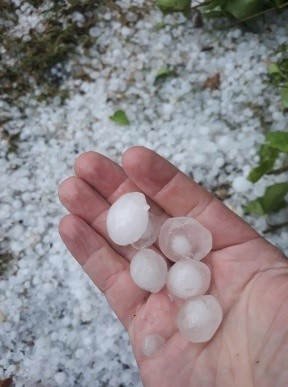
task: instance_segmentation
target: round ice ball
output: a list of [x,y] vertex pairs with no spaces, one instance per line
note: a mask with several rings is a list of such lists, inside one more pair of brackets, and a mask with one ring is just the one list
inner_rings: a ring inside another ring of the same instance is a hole
[[210,285],[211,278],[211,274],[210,270],[207,265],[201,262],[194,260],[189,259],[185,259],[177,262],[171,267],[168,273],[167,286],[169,293],[175,296],[183,299],[187,299],[194,296],[201,295],[205,294],[208,289]]
[[200,295],[187,300],[180,308],[177,318],[177,325],[181,335],[191,342],[196,343],[201,343],[209,341],[213,336],[221,323],[223,316],[222,308],[216,298],[211,295]]
[[119,245],[128,245],[135,242],[141,238],[147,228],[149,220],[149,206],[146,201],[145,195],[138,192],[133,192],[131,193],[127,193],[121,196],[118,200],[113,203],[108,212],[106,221],[108,234],[112,241]]
[[145,248],[150,247],[158,238],[161,225],[161,221],[160,217],[150,212],[149,215],[149,220],[148,225],[143,235],[134,243],[132,245],[134,248],[139,250]]
[[146,290],[153,293],[157,293],[163,288],[166,283],[168,269],[167,268],[167,264],[164,258],[160,255],[150,249],[143,249],[136,253],[132,259],[130,265],[130,271],[132,278],[139,288]]
[[200,260],[206,256],[212,249],[212,235],[210,231],[193,218],[189,217],[176,217],[167,219],[163,224],[160,230],[159,241],[160,249],[170,260],[175,262],[181,259],[188,258],[192,258],[198,260]]

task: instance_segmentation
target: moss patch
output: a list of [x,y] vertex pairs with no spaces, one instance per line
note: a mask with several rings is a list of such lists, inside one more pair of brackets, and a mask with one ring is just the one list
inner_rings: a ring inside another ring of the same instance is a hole
[[[9,0],[1,0],[0,5],[2,12],[0,33],[3,37],[2,46],[2,58],[0,68],[0,88],[5,101],[11,104],[18,98],[33,91],[38,88],[37,94],[40,99],[52,97],[58,92],[64,79],[70,74],[65,73],[65,65],[72,54],[75,54],[78,45],[82,46],[84,50],[92,45],[93,41],[89,34],[90,28],[96,24],[97,11],[101,4],[100,0],[65,1],[61,0],[48,3],[40,0],[26,1],[27,8],[23,11],[25,15],[39,16],[39,23],[32,28],[22,26],[19,16],[22,12],[22,8],[17,9]],[[21,28],[25,31],[21,35]],[[64,92],[63,97],[68,95]]]

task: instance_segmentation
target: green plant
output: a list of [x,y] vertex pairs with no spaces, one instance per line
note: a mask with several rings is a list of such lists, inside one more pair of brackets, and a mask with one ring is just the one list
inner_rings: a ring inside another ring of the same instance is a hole
[[[265,175],[270,174],[278,175],[288,171],[288,132],[284,131],[274,131],[266,134],[266,143],[261,146],[258,153],[259,157],[259,164],[249,172],[248,178],[251,182],[255,183]],[[287,206],[288,202],[284,199],[288,193],[288,182],[281,182],[268,186],[263,196],[255,199],[251,201],[246,205],[245,209],[247,213],[252,213],[258,215],[268,215],[281,209]],[[274,170],[274,166],[278,158],[282,158],[282,166]]]
[[206,2],[204,8],[205,13],[208,15],[212,12],[212,14],[216,12],[221,16],[230,16],[242,21],[247,20],[253,17],[257,16],[266,12],[273,9],[279,9],[284,7],[288,5],[288,0],[212,0]]
[[[89,29],[96,24],[97,17],[96,10],[102,1],[86,0],[79,1],[73,0],[67,0],[53,1],[49,10],[45,6],[45,0],[27,0],[41,15],[42,29],[31,28],[26,36],[18,36],[11,32],[18,24],[17,7],[8,0],[0,0],[0,6],[1,10],[0,21],[1,46],[4,53],[1,59],[0,68],[0,86],[2,97],[6,102],[13,105],[21,97],[34,91],[37,86],[38,92],[38,99],[49,98],[57,94],[65,98],[68,94],[66,89],[61,91],[62,80],[65,76],[65,64],[75,51],[79,44],[84,50],[89,48],[93,43],[93,39],[89,34]],[[75,11],[83,16],[83,23],[77,23],[73,17]],[[57,71],[53,71],[57,65]]]
[[157,0],[157,5],[164,13],[181,11],[186,14],[192,9],[200,8],[205,16],[227,16],[232,17],[240,21],[245,21],[252,18],[267,12],[271,10],[280,9],[288,6],[288,0],[208,0],[202,3],[195,2],[195,6],[193,0]]
[[191,7],[191,0],[156,0],[157,5],[163,13],[176,12],[183,12],[185,13],[189,11]]
[[[264,144],[260,146],[258,153],[259,161],[258,165],[251,170],[248,176],[248,180],[255,183],[265,175],[279,175],[288,171],[288,131],[273,131],[266,134]],[[281,209],[288,205],[285,198],[288,193],[288,183],[278,183],[268,186],[263,196],[248,202],[245,209],[247,213],[253,213],[259,215],[268,215]],[[288,108],[288,45],[282,44],[277,50],[278,54],[282,54],[280,59],[277,62],[268,64],[268,72],[270,77],[270,81],[274,86],[279,88],[282,102],[284,109]],[[276,162],[281,165],[275,169]]]
[[288,192],[288,182],[281,182],[283,183],[278,183],[268,186],[265,191],[264,195],[253,200],[248,203],[245,208],[246,213],[252,213],[258,215],[268,215],[281,209],[285,208],[288,204],[285,198]]
[[[288,171],[288,131],[277,131],[273,132],[266,133],[266,143],[261,146],[258,152],[259,158],[259,164],[249,172],[248,178],[252,183],[256,183],[263,175],[279,175]],[[276,212],[287,206],[288,204],[285,198],[288,193],[288,182],[279,183],[273,184],[267,187],[264,195],[248,202],[245,208],[246,213],[261,215],[268,215],[274,212]],[[274,170],[274,165],[279,157],[282,161],[282,165],[278,168]]]
[[121,126],[129,126],[130,124],[130,122],[126,114],[123,110],[116,110],[113,115],[109,117],[112,121]]
[[163,67],[159,69],[155,77],[154,83],[156,84],[162,81],[164,81],[168,78],[177,76],[176,72],[172,69],[170,69],[167,67]]
[[259,164],[249,172],[248,179],[249,180],[254,183],[258,181],[263,175],[268,174],[278,174],[284,172],[288,169],[288,157],[284,157],[284,165],[280,168],[276,170],[273,169],[276,161],[280,155],[287,154],[288,156],[288,132],[280,131],[274,131],[266,134],[266,143],[261,146],[258,152],[259,158]]
[[288,44],[282,44],[278,50],[282,55],[281,59],[275,63],[271,63],[268,67],[268,73],[269,71],[271,81],[273,85],[279,88],[281,98],[284,109],[288,109]]

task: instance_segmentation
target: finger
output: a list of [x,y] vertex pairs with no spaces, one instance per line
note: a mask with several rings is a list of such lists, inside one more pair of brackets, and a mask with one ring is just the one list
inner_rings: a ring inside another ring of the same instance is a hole
[[61,202],[70,213],[76,215],[82,219],[87,223],[98,233],[103,237],[108,240],[113,249],[130,260],[135,253],[135,249],[130,246],[125,247],[114,244],[108,236],[106,225],[106,220],[107,212],[110,206],[104,198],[96,192],[93,188],[80,178],[76,177],[72,177],[63,181],[59,188],[59,198]]
[[[129,192],[141,192],[141,190],[134,182],[129,179],[121,166],[101,154],[94,152],[86,152],[79,156],[76,160],[74,167],[76,175],[86,182],[92,187],[106,200],[108,204],[112,204],[114,202],[122,195]],[[161,215],[163,212],[161,208],[151,201],[148,203],[152,207],[151,209],[154,214]]]
[[132,280],[129,269],[129,263],[120,255],[111,248],[108,243],[87,224],[81,219],[74,215],[67,215],[60,221],[59,228],[59,232],[63,241],[72,255],[73,255],[91,279],[96,285],[105,295],[110,305],[126,329],[127,329],[138,309],[148,297],[149,293],[137,287]]
[[147,195],[157,204],[171,216],[190,216],[195,218],[210,230],[213,236],[213,250],[220,249],[259,237],[257,233],[240,218],[231,211],[214,196],[182,173],[173,165],[154,152],[146,148],[137,146],[127,150],[123,155],[122,162],[124,170],[131,180]]
[[[76,175],[84,180],[94,188],[95,188],[102,197],[106,198],[108,202],[114,197],[116,192],[121,190],[121,184],[125,186],[125,182],[129,180],[122,167],[117,164],[103,155],[95,152],[85,152],[78,157],[75,162],[74,168]],[[130,188],[136,190],[136,187],[134,183],[130,181]]]
[[[107,231],[106,222],[107,215],[110,205],[105,199],[94,190],[91,186],[81,179],[77,177],[71,177],[62,182],[59,188],[59,197],[61,202],[70,213],[78,216],[91,226],[94,230],[107,240],[111,247],[118,253],[129,261],[131,260],[138,250],[131,245],[125,246],[120,246],[113,242],[110,238]],[[159,254],[160,252],[157,243],[156,246],[148,246]],[[170,264],[168,260],[165,256],[164,258],[169,266]],[[163,217],[159,215],[160,222]]]
[[[94,226],[97,231],[104,235],[95,222],[91,223],[90,217],[95,217],[95,207],[100,211],[108,210],[110,204],[114,202],[122,195],[129,192],[142,191],[127,176],[124,172],[122,167],[100,154],[93,152],[87,152],[78,157],[74,165],[76,175],[86,182],[97,191],[95,193],[90,190],[91,194],[89,195],[91,199],[85,198],[83,195],[85,191],[83,188],[78,189],[79,194],[76,200],[74,200],[74,212],[71,209],[71,204],[69,210],[74,213],[79,201],[80,202],[87,203],[91,203],[91,208],[77,214],[90,224]],[[150,211],[156,218],[160,225],[168,216],[161,208],[148,198],[147,199],[150,206]],[[66,190],[71,202],[74,195],[73,193],[76,189],[70,188]],[[96,195],[100,195],[99,200]]]

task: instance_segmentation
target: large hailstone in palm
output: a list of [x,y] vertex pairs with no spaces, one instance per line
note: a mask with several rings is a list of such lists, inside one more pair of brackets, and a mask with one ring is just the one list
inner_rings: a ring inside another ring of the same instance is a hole
[[216,298],[211,295],[203,295],[201,296],[197,296],[187,300],[180,308],[177,318],[177,326],[181,335],[191,342],[196,343],[203,343],[209,341],[213,336],[221,323],[223,316],[222,308]]
[[149,222],[149,205],[148,205],[144,194],[137,192],[133,192],[131,193],[127,193],[123,195],[116,201],[112,204],[108,212],[106,221],[108,234],[112,241],[119,245],[125,246],[134,243],[140,239],[147,229]]
[[133,243],[132,244],[133,247],[138,250],[149,247],[158,239],[160,227],[161,227],[161,219],[159,216],[152,214],[154,213],[149,212],[149,218],[148,225],[144,233],[141,237],[140,239]]
[[185,259],[177,262],[171,267],[168,273],[167,286],[169,293],[175,296],[183,299],[187,299],[198,295],[202,295],[206,293],[210,285],[211,278],[211,274],[210,270],[207,265],[201,262],[194,260],[189,259]]
[[136,253],[133,257],[130,264],[130,273],[134,282],[140,288],[153,293],[157,293],[165,286],[167,277],[168,270],[166,261],[161,255],[150,249],[143,249]]
[[171,261],[176,262],[181,259],[188,258],[199,260],[203,259],[212,249],[212,235],[210,231],[197,221],[190,217],[176,217],[167,219],[163,224],[160,230],[159,241],[159,245],[161,250]]

